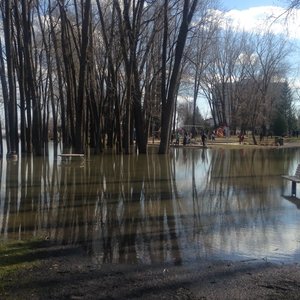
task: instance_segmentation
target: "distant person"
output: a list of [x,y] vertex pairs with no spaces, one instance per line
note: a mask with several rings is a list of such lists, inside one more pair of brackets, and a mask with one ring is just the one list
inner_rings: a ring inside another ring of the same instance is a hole
[[212,131],[211,138],[212,141],[215,141],[215,131]]
[[243,133],[240,133],[239,136],[239,144],[242,144],[244,140],[244,136]]
[[260,136],[260,142],[262,142],[264,138],[264,135],[261,131]]
[[203,147],[207,146],[206,145],[206,140],[207,136],[203,130],[201,137]]
[[179,145],[179,133],[177,130],[176,134],[176,138],[175,143],[177,145]]
[[226,139],[229,139],[230,135],[230,130],[228,126],[224,126],[224,130],[223,128],[224,132],[224,135]]
[[173,144],[174,137],[174,133],[171,133],[171,144]]
[[190,144],[191,142],[192,134],[190,133],[191,134],[187,134],[187,144]]
[[183,140],[183,145],[186,145],[187,143],[187,133],[185,130]]

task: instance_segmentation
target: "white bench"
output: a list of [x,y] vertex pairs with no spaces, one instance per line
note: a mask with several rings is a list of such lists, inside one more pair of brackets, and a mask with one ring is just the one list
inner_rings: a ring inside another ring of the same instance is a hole
[[283,178],[292,182],[292,188],[291,193],[292,191],[292,196],[296,196],[296,184],[299,183],[300,183],[300,164],[298,164],[295,174],[296,175],[282,175],[282,179]]

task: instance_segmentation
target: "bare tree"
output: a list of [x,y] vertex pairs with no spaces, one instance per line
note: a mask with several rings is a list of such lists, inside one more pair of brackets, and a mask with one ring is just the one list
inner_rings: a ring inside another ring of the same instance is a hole
[[210,49],[210,54],[208,60],[208,66],[203,74],[201,84],[204,91],[208,98],[215,124],[215,126],[231,125],[232,121],[232,115],[234,101],[228,101],[234,98],[234,94],[236,83],[242,79],[244,75],[244,73],[240,67],[240,57],[244,44],[243,40],[244,40],[243,34],[237,32],[228,26],[226,29],[219,28],[217,35]]
[[199,18],[198,23],[193,29],[193,36],[190,43],[188,48],[187,55],[188,62],[186,68],[186,74],[189,87],[193,80],[193,119],[192,117],[193,132],[195,129],[196,121],[197,103],[205,70],[207,69],[210,63],[209,56],[212,46],[216,40],[216,35],[218,31],[218,24],[220,20],[220,16],[216,16],[211,10],[201,9],[202,15],[201,16],[197,15],[197,18]]
[[[108,5],[103,9],[103,1],[102,3],[98,0],[96,0],[99,14],[99,16],[101,27],[101,31],[106,49],[107,63],[108,72],[106,82],[107,80],[107,97],[109,98],[113,108],[115,117],[110,119],[111,124],[110,128],[115,128],[116,144],[117,152],[121,153],[122,147],[121,108],[121,104],[118,95],[118,84],[117,75],[118,63],[116,59],[114,59],[114,53],[118,53],[113,50],[117,48],[115,47],[116,43],[115,38],[117,36],[116,32],[115,17],[115,4],[111,5]],[[105,19],[105,15],[103,12],[103,10],[108,10],[110,16],[110,20]],[[113,134],[109,134],[109,140],[113,141]]]
[[[17,113],[17,101],[15,79],[16,78],[14,70],[15,50],[13,46],[13,27],[14,29],[12,18],[12,7],[13,3],[9,0],[1,1],[1,10],[2,14],[3,26],[5,45],[5,49],[7,70],[7,79],[8,77],[7,85],[8,87],[5,92],[5,83],[2,79],[2,86],[4,84],[4,92],[3,96],[8,98],[4,98],[4,104],[6,119],[7,146],[8,152],[8,156],[12,154],[15,155],[18,151],[18,130],[17,126],[18,122]],[[2,65],[2,70],[4,71],[3,66]]]
[[166,154],[169,150],[169,144],[171,127],[174,110],[176,94],[178,89],[179,81],[179,77],[183,55],[190,24],[194,15],[198,2],[197,0],[190,1],[188,0],[184,0],[180,16],[181,18],[179,30],[176,39],[176,43],[174,55],[174,61],[172,66],[170,69],[170,79],[167,85],[166,80],[166,47],[167,43],[166,40],[169,32],[168,29],[168,15],[169,1],[165,0],[164,11],[164,29],[165,27],[163,38],[164,39],[162,53],[163,51],[162,60],[162,86],[161,103],[162,107],[161,126],[161,140],[159,148],[159,154]]
[[[122,9],[118,0],[114,2],[118,18],[118,23],[120,35],[119,35],[125,69],[126,75],[126,118],[124,121],[125,126],[123,132],[125,153],[129,153],[129,145],[133,135],[133,126],[136,133],[136,142],[137,148],[140,153],[146,153],[147,149],[147,137],[148,131],[145,110],[147,103],[144,101],[148,98],[143,97],[143,80],[145,63],[155,36],[156,32],[153,22],[156,17],[156,10],[152,7],[156,5],[145,5],[145,0],[134,1],[124,0]],[[153,31],[148,29],[153,27]],[[133,119],[131,116],[133,113]]]
[[266,33],[262,35],[254,35],[249,45],[247,54],[248,60],[247,72],[252,84],[251,83],[253,97],[251,102],[248,102],[248,111],[250,118],[250,124],[252,131],[253,140],[255,144],[257,143],[255,136],[255,130],[258,126],[262,128],[262,134],[265,135],[266,125],[270,121],[266,118],[270,115],[268,113],[272,108],[268,94],[271,84],[275,84],[278,82],[282,82],[285,80],[285,76],[287,69],[286,57],[290,52],[290,48],[285,38],[276,36],[270,33]]
[[[210,98],[209,102],[216,124],[230,123],[232,127],[240,126],[245,109],[251,107],[255,112],[254,99],[249,106],[244,92],[248,80],[261,82],[256,69],[267,67],[258,60],[248,61],[240,59],[255,55],[263,61],[268,59],[252,45],[246,43],[243,34],[230,30],[225,31],[219,30],[217,21],[211,13],[212,1],[185,0],[181,1],[109,0],[103,1],[77,0],[19,1],[15,0],[0,2],[3,19],[4,36],[0,60],[0,72],[4,102],[9,152],[15,152],[18,148],[18,130],[19,128],[22,152],[33,152],[38,155],[43,154],[43,147],[47,147],[49,126],[52,119],[55,145],[59,139],[58,131],[61,130],[64,148],[73,146],[73,151],[82,152],[88,146],[93,147],[98,154],[104,145],[127,153],[131,152],[135,129],[137,151],[146,154],[149,131],[161,130],[161,139],[158,153],[168,153],[171,128],[175,122],[177,97],[180,92],[180,84],[183,77],[193,88],[193,122],[195,126],[197,112],[196,103],[201,87]],[[266,115],[262,112],[260,116],[251,115],[256,127]],[[261,88],[257,86],[257,99],[261,99]],[[243,120],[248,124],[252,121],[244,116]],[[269,103],[266,96],[264,107]],[[258,111],[264,106],[259,104]]]
[[83,7],[83,15],[81,37],[79,64],[80,68],[79,71],[78,88],[76,106],[76,120],[75,145],[75,149],[76,153],[82,153],[85,144],[84,131],[84,121],[83,121],[85,114],[85,107],[84,103],[85,99],[85,93],[87,86],[87,75],[86,77],[87,69],[87,58],[89,39],[90,35],[89,34],[89,28],[91,24],[90,20],[91,16],[91,0],[85,0]]

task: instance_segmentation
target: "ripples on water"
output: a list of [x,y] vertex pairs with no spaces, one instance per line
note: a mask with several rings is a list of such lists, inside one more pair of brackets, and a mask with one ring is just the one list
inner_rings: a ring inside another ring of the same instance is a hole
[[47,159],[22,157],[18,162],[4,160],[0,162],[1,185],[0,190],[0,237],[2,241],[48,237],[52,243],[61,244],[81,245],[100,263],[160,263],[164,262],[187,263],[207,259],[226,259],[237,260],[266,259],[277,262],[292,262],[299,261],[300,255],[300,200],[287,200],[285,196],[290,196],[290,182],[282,181],[281,174],[293,174],[299,161],[299,149],[251,150],[192,149],[175,148],[170,156],[156,155],[156,150],[148,155],[128,156],[105,154],[96,156],[90,155],[84,161],[77,159],[66,162],[50,154]]

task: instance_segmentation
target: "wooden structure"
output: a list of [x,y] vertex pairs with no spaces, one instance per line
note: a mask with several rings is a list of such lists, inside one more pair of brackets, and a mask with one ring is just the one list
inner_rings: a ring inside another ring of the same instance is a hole
[[300,183],[300,164],[298,164],[295,174],[296,175],[290,175],[292,176],[286,175],[284,175],[281,177],[292,182],[292,188],[291,192],[292,196],[296,196],[296,184],[299,183]]

